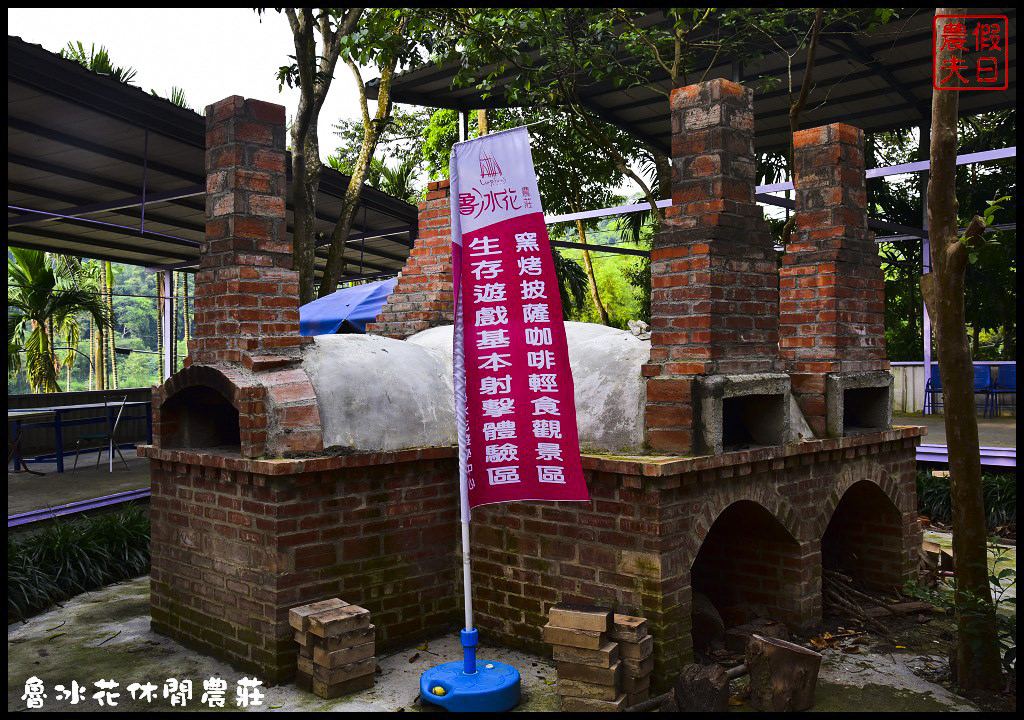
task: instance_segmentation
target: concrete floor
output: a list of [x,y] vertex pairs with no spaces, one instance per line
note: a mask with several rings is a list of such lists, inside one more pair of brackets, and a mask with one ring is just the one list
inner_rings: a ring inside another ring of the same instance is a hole
[[[218,661],[203,656],[149,630],[149,582],[146,576],[74,598],[61,607],[8,627],[8,711],[26,710],[25,683],[31,676],[41,679],[47,695],[42,710],[99,711],[94,684],[101,679],[118,682],[116,705],[103,710],[125,711],[170,710],[170,701],[160,693],[167,679],[192,680],[193,698],[184,709],[208,710],[201,702],[204,680],[216,676],[228,682],[226,710],[235,710],[235,685],[245,675]],[[937,685],[914,675],[912,667],[941,662],[939,646],[932,651],[870,652],[854,655],[827,649],[819,676],[814,711],[974,711],[974,706]],[[375,712],[420,711],[432,709],[417,702],[419,676],[428,667],[462,658],[454,632],[423,645],[377,657],[380,668],[374,688],[337,700],[323,700],[290,684],[265,689],[263,704],[250,710]],[[515,711],[559,711],[555,668],[548,658],[485,645],[479,650],[480,659],[507,662],[521,671],[522,701]],[[155,684],[158,689],[154,701],[132,700],[126,688],[134,682]],[[86,689],[84,700],[73,706],[53,689],[59,684],[69,687],[74,680]],[[749,704],[733,708],[738,711],[750,710]],[[732,689],[739,691],[740,679]]]
[[99,469],[95,467],[96,453],[81,456],[77,471],[72,473],[73,456],[65,459],[65,473],[57,473],[55,463],[32,463],[28,466],[33,470],[43,472],[43,477],[24,472],[16,473],[8,472],[8,515],[46,508],[131,490],[150,487],[149,459],[136,457],[134,451],[123,450],[128,469],[115,454],[114,471],[110,472],[105,451]]
[[[984,418],[978,417],[979,441],[980,446],[999,447],[1016,447],[1016,417],[990,418]],[[928,429],[928,433],[922,441],[929,444],[946,444],[946,435],[943,415],[927,415],[894,413],[893,421],[894,425],[925,425]]]

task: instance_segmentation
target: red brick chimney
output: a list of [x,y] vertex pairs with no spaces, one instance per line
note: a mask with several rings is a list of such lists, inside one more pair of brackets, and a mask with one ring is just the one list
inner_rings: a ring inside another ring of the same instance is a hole
[[191,363],[240,362],[252,369],[283,364],[297,359],[301,340],[299,333],[298,273],[292,268],[292,244],[286,236],[285,207],[286,176],[285,165],[285,114],[283,106],[232,96],[207,108],[207,226],[195,291],[195,345]]
[[322,432],[316,394],[301,365],[301,346],[313,340],[299,336],[298,273],[292,269],[292,243],[286,233],[285,117],[284,107],[234,95],[206,108],[207,225],[195,286],[194,337],[184,369],[153,390],[154,445],[164,448],[237,448],[242,457],[301,455],[323,451]]
[[450,198],[449,179],[429,183],[426,202],[419,205],[417,238],[394,291],[374,322],[367,325],[367,333],[402,339],[428,328],[452,323],[454,318],[450,220]]
[[753,90],[725,80],[718,79],[674,90],[670,98],[673,139],[673,204],[651,250],[652,298],[652,346],[650,363],[642,369],[647,378],[646,441],[653,450],[685,453],[694,448],[695,379],[701,376],[774,372],[778,367],[778,280],[776,255],[771,237],[754,200]]
[[[808,422],[817,435],[838,434],[826,427],[826,387],[828,374],[844,373],[838,378],[849,387],[878,386],[889,383],[885,355],[884,312],[884,281],[873,233],[868,231],[862,130],[838,123],[800,131],[794,134],[797,228],[782,260],[780,296],[780,351],[791,374],[792,390]],[[850,373],[861,373],[861,380],[850,383]]]

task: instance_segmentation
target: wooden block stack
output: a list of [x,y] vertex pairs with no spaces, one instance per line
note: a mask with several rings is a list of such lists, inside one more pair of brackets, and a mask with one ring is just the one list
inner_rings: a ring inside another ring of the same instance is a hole
[[298,686],[323,698],[330,699],[373,687],[377,662],[375,655],[375,627],[370,622],[369,612],[363,608],[349,604],[339,599],[329,599],[323,601],[291,609],[289,613],[289,623],[295,630],[295,638],[299,645],[298,670],[296,680]]
[[622,667],[622,689],[626,697],[625,706],[629,707],[648,700],[653,663],[653,638],[647,631],[647,622],[645,618],[614,614],[610,638],[618,643],[620,663]]
[[557,663],[558,690],[564,712],[620,712],[625,708],[626,696],[621,690],[622,666],[619,656],[619,644],[611,639],[609,633],[612,628],[612,612],[603,607],[557,604],[549,611],[549,622],[543,629],[544,640],[553,646],[553,658]]

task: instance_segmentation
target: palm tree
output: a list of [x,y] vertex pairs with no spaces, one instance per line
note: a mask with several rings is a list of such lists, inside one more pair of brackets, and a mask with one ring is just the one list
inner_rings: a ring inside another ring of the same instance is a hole
[[[88,312],[97,327],[112,329],[113,321],[97,290],[98,278],[87,270],[78,259],[56,256],[52,264],[44,251],[9,247],[8,270],[8,367],[16,372],[22,368],[21,352],[24,352],[28,381],[34,392],[56,392],[60,390],[57,380],[58,367],[71,363],[80,338],[78,315]],[[67,341],[68,353],[60,362],[53,342],[58,335]]]
[[97,52],[94,43],[87,54],[81,41],[76,42],[69,42],[66,48],[61,51],[61,57],[72,60],[96,73],[110,76],[122,83],[131,84],[136,74],[134,69],[127,67],[114,66],[111,61],[108,52],[103,45]]
[[381,191],[415,205],[419,191],[415,186],[417,173],[422,160],[419,156],[410,154],[393,169],[375,158],[371,159],[371,169],[370,176],[375,179],[369,182]]
[[572,313],[579,310],[584,306],[589,289],[589,278],[584,268],[574,260],[566,258],[557,250],[553,246],[551,249],[563,312],[563,319],[568,319]]

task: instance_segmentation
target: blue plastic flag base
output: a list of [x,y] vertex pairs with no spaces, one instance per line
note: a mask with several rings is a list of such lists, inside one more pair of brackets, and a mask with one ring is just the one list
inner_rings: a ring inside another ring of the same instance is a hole
[[422,700],[438,705],[452,712],[503,712],[509,710],[520,702],[520,674],[513,666],[497,662],[478,661],[475,674],[466,674],[463,661],[442,664],[429,669],[422,674],[420,684],[420,695]]

